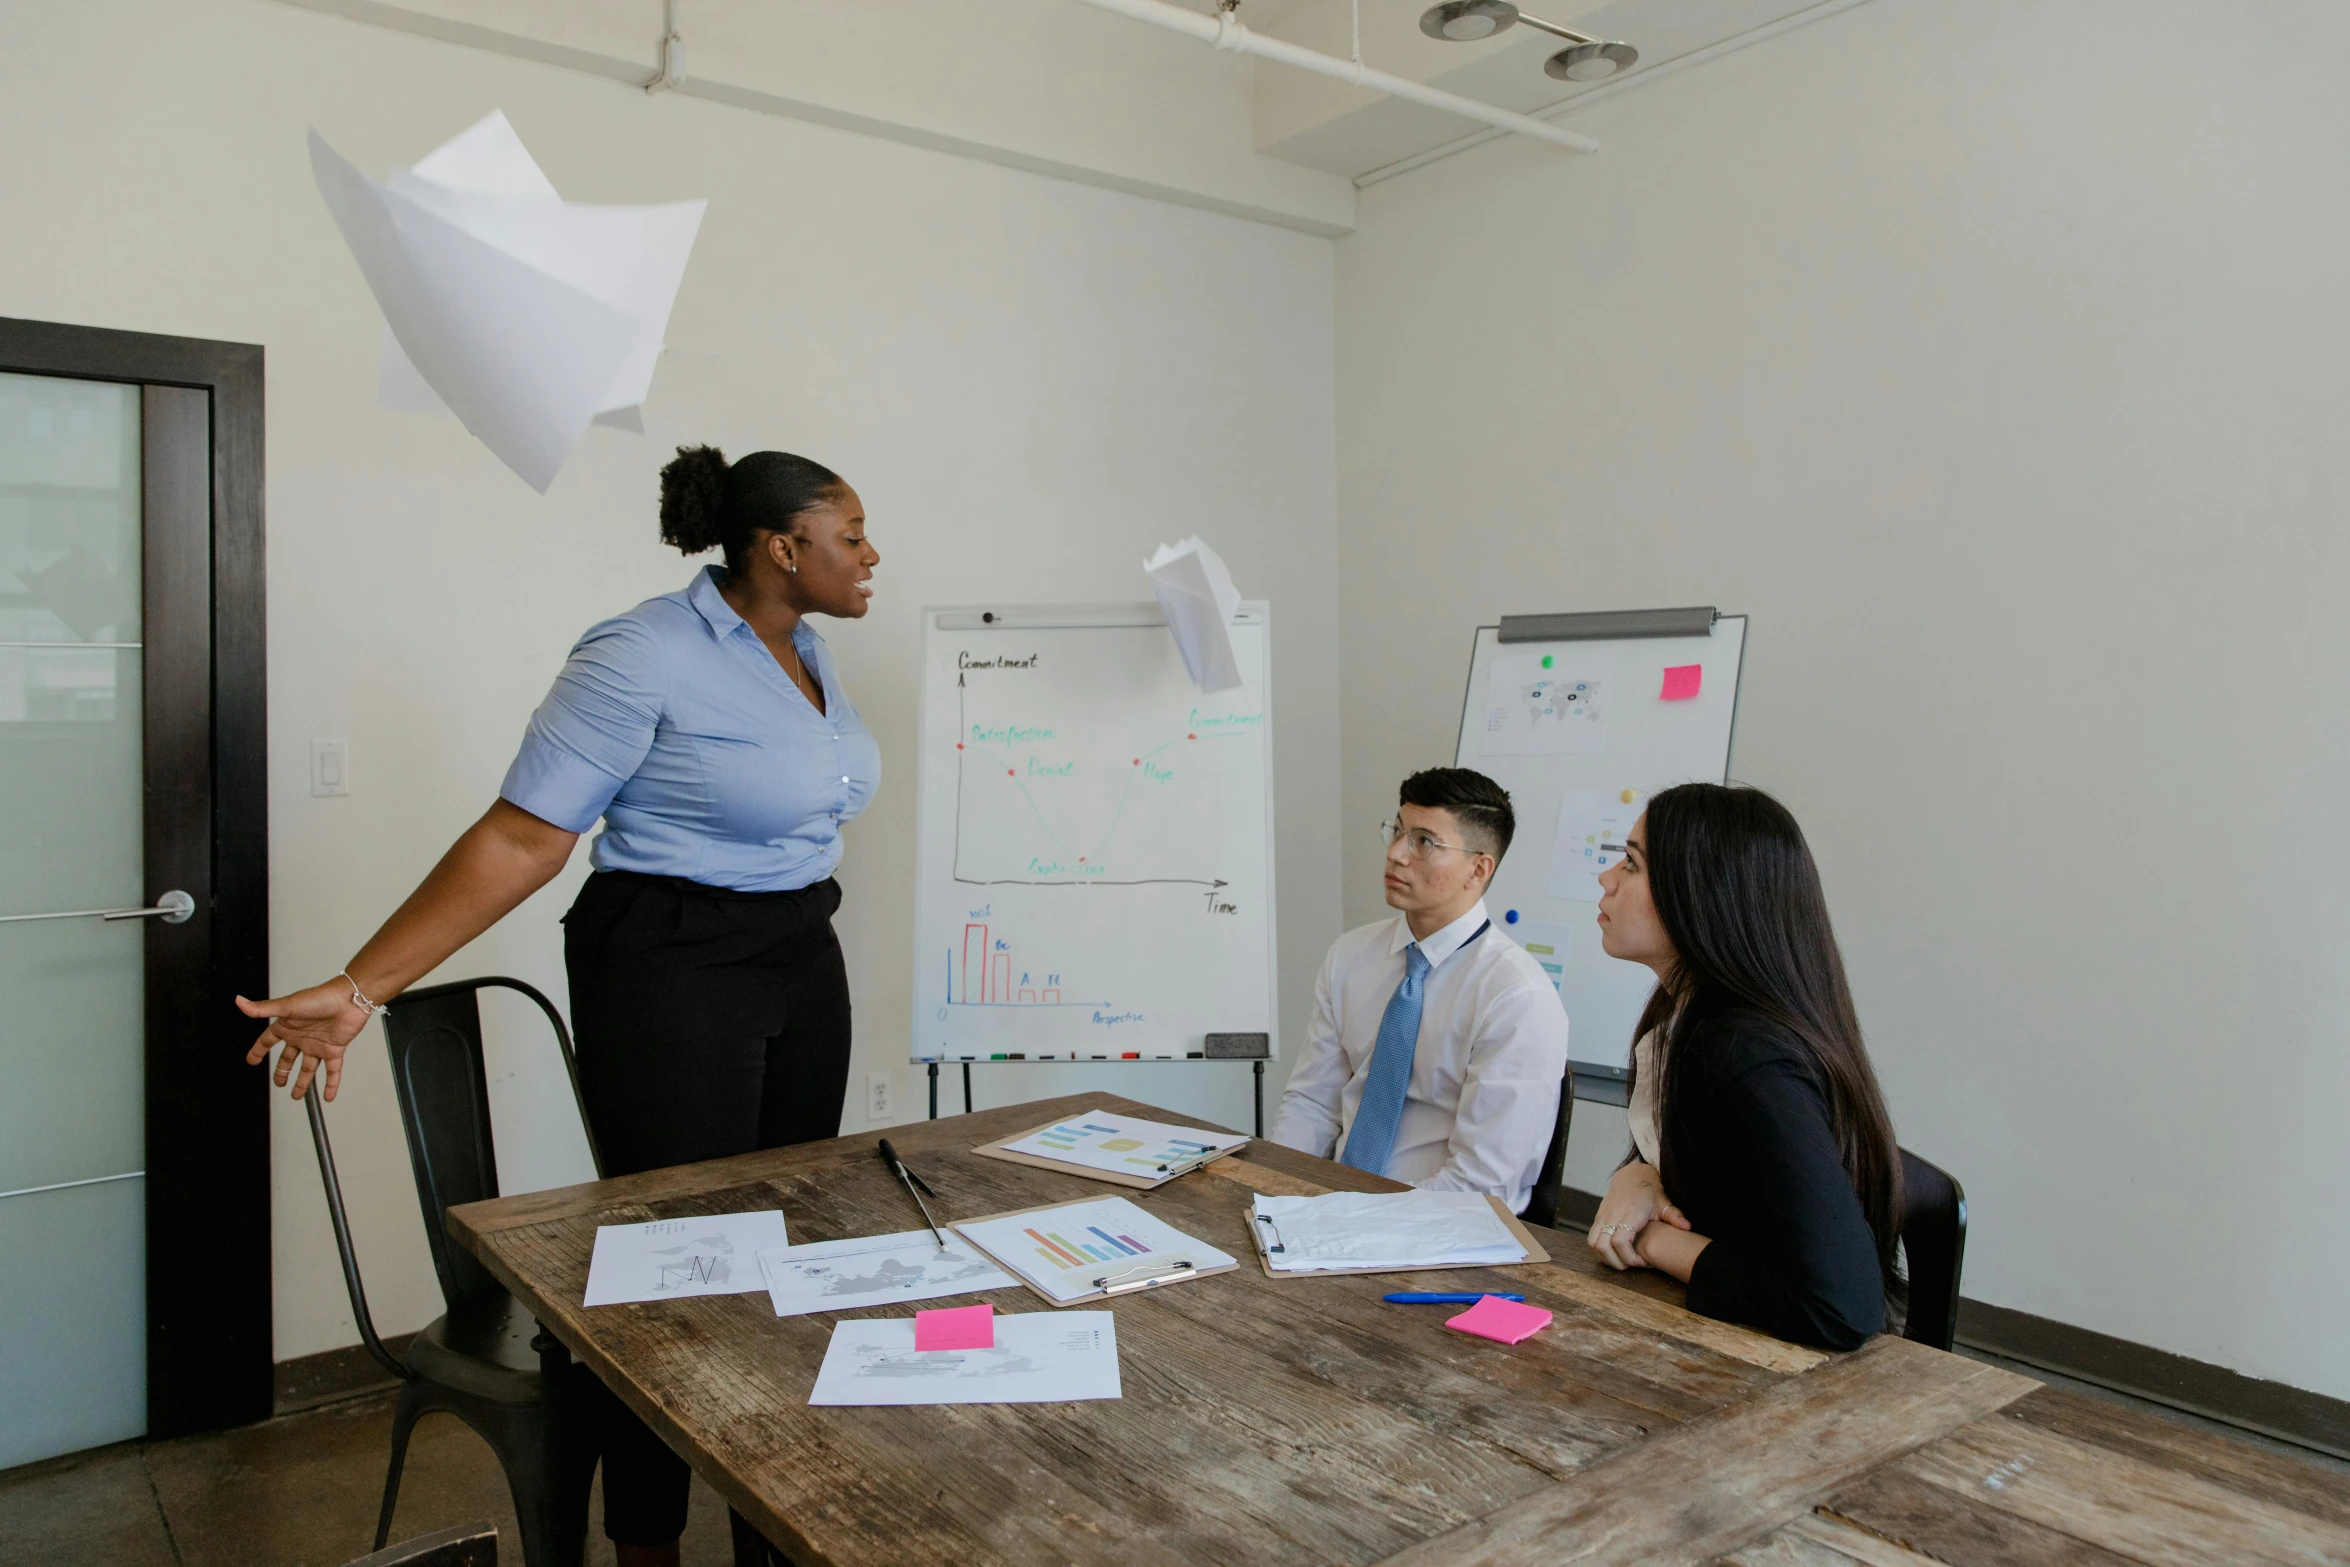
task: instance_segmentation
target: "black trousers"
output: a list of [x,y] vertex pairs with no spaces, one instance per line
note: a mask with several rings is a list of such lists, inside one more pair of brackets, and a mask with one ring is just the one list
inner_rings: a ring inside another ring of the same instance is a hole
[[[614,1176],[837,1136],[851,1053],[851,1009],[842,953],[830,923],[842,895],[832,879],[789,893],[741,893],[676,879],[610,871],[592,874],[563,921],[581,1091],[607,1175]],[[619,1543],[656,1546],[679,1538],[686,1520],[689,1468],[598,1383],[606,1536]]]

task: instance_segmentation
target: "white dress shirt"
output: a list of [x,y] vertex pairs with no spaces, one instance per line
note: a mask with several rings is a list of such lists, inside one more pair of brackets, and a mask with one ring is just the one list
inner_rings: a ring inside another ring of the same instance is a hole
[[[1559,997],[1536,960],[1492,928],[1483,903],[1418,943],[1428,962],[1417,1046],[1387,1176],[1426,1189],[1477,1191],[1500,1197],[1515,1213],[1525,1207],[1553,1133],[1567,1057],[1568,1021]],[[1358,1111],[1384,1011],[1405,975],[1405,951],[1414,941],[1403,915],[1352,930],[1335,942],[1317,978],[1315,1014],[1303,1054],[1288,1079],[1271,1140],[1319,1157],[1336,1158]]]

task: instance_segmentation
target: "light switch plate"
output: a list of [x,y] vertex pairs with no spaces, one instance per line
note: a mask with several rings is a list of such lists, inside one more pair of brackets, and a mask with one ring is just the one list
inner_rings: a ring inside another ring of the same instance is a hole
[[314,739],[310,744],[310,794],[315,797],[344,796],[349,794],[349,742],[342,739]]

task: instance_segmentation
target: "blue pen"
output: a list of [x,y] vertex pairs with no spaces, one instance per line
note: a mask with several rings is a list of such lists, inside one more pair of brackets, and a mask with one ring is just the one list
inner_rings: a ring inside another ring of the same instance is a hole
[[[1485,1296],[1479,1293],[1398,1292],[1384,1295],[1383,1300],[1387,1303],[1425,1305],[1473,1305]],[[1486,1292],[1495,1294],[1500,1299],[1523,1303],[1526,1297],[1520,1293]]]

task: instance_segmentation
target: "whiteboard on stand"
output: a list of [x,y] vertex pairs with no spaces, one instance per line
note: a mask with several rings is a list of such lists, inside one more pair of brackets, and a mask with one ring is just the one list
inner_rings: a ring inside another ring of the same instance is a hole
[[1157,605],[925,610],[911,1056],[917,1062],[1189,1060],[1202,1057],[1208,1032],[1274,1034],[1276,1011],[1268,606],[1247,602],[1231,630],[1243,685],[1211,696],[1194,687]]
[[1570,1057],[1578,1069],[1621,1078],[1628,1066],[1634,1025],[1654,986],[1649,968],[1606,956],[1597,938],[1598,875],[1622,857],[1619,846],[1651,795],[1678,782],[1727,782],[1746,619],[1705,610],[1510,617],[1476,632],[1455,764],[1490,776],[1510,793],[1516,817],[1515,838],[1486,897],[1498,929],[1530,952],[1551,976],[1569,1013]]

